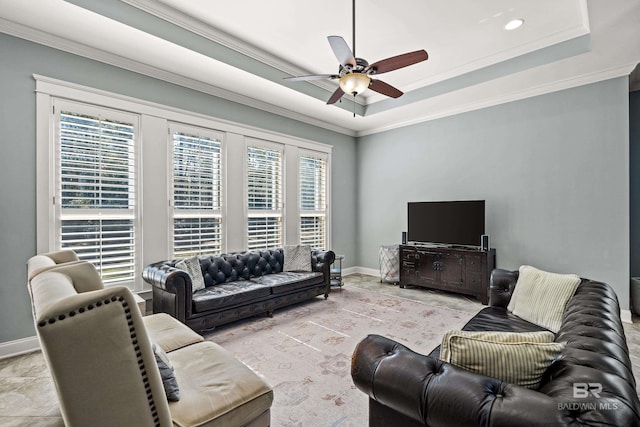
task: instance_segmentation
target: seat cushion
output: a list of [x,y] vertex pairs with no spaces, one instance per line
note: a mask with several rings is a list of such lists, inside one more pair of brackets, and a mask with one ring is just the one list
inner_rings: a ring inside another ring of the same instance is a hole
[[194,293],[192,297],[194,312],[199,313],[219,309],[232,307],[267,297],[271,294],[270,288],[262,284],[246,280],[240,280],[207,287]]
[[271,407],[273,400],[273,392],[270,386],[249,368],[220,346],[209,341],[205,341],[171,352],[171,359],[181,393],[181,401],[169,403],[169,408],[175,425],[182,427],[193,426],[243,426],[261,415]]
[[204,340],[204,338],[185,325],[169,315],[165,313],[157,313],[142,318],[151,341],[157,343],[164,351],[168,353],[178,349]]
[[252,278],[250,281],[260,285],[270,287],[273,294],[281,294],[316,285],[323,283],[323,276],[321,272],[279,272],[281,273],[269,274]]

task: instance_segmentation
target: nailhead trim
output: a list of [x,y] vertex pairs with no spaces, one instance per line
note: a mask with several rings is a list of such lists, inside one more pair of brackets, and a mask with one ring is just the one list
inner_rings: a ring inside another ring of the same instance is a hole
[[[139,368],[146,393],[150,410],[156,427],[160,427],[160,422],[158,414],[151,390],[151,388],[138,343],[137,336],[133,323],[130,309],[123,296],[113,296],[109,299],[105,299],[88,305],[69,312],[68,317],[73,317],[80,314],[90,311],[97,307],[110,304],[112,302],[120,302],[124,310],[129,328],[130,336],[134,351],[135,351]],[[65,314],[60,314],[57,318],[53,317],[49,319],[38,322],[38,327],[44,327],[49,324],[53,324],[57,321],[64,321],[67,317]]]

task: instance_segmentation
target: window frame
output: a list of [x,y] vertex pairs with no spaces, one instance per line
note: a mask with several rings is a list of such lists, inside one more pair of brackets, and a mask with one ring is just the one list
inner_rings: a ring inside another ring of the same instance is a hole
[[[318,249],[326,250],[328,247],[328,213],[329,173],[328,169],[329,165],[329,157],[326,153],[308,150],[299,150],[297,158],[298,162],[296,177],[298,181],[298,220],[299,240],[302,244],[306,244],[302,238],[302,217],[323,218],[323,231],[324,235],[321,239],[323,244]],[[302,177],[301,170],[303,157],[324,161],[324,186],[323,190],[324,194],[323,198],[324,204],[322,209],[307,210],[303,209],[302,190]]]
[[[132,225],[133,245],[132,274],[130,280],[118,280],[112,281],[105,277],[105,284],[114,285],[122,285],[135,289],[138,279],[141,274],[141,237],[140,192],[141,172],[140,149],[140,116],[136,114],[101,106],[55,98],[52,101],[52,148],[53,156],[49,179],[53,183],[52,200],[49,217],[52,243],[55,250],[63,248],[63,238],[62,221],[75,219],[83,221],[130,220]],[[131,122],[133,129],[133,194],[130,200],[133,206],[126,209],[106,208],[93,209],[89,208],[63,208],[62,203],[62,175],[61,155],[62,151],[61,130],[61,115],[63,111],[67,111],[84,115],[102,117],[123,122]],[[100,262],[95,266],[101,274],[104,265]],[[82,260],[82,254],[78,253]]]
[[[256,219],[263,218],[278,218],[279,222],[280,236],[276,244],[267,244],[267,248],[281,247],[284,246],[287,239],[285,209],[285,197],[287,192],[286,179],[286,175],[285,146],[273,142],[254,138],[246,138],[244,152],[244,189],[245,229],[246,249],[250,249],[257,250],[266,248],[262,247],[256,247],[252,248],[250,244],[250,222],[252,218]],[[277,209],[249,209],[249,154],[248,152],[250,147],[255,147],[267,150],[278,152],[280,156],[279,197]]]
[[[225,189],[226,177],[225,133],[217,130],[205,127],[182,123],[172,122],[168,122],[168,171],[167,175],[169,194],[168,212],[169,220],[168,234],[170,258],[187,256],[190,254],[176,254],[175,241],[175,228],[176,211],[180,211],[179,217],[186,218],[218,218],[220,230],[220,245],[219,252],[223,252],[226,245],[226,229],[225,225],[226,209]],[[218,202],[220,207],[212,212],[205,209],[192,210],[186,209],[181,210],[176,208],[175,203],[175,190],[174,169],[175,153],[174,136],[175,132],[190,133],[199,133],[200,135],[207,136],[218,141],[220,145],[219,154],[220,155],[219,174],[220,183],[219,190],[220,194]]]

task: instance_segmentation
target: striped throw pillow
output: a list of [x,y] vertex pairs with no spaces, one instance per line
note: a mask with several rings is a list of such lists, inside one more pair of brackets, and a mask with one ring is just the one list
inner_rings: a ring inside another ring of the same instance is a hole
[[[563,343],[547,342],[531,342],[532,339],[537,340],[548,339],[548,336],[538,335],[510,333],[512,336],[503,337],[503,341],[496,341],[482,338],[482,332],[476,337],[471,334],[450,334],[448,341],[449,352],[445,361],[475,373],[498,379],[508,383],[532,389],[538,389],[543,375],[552,362],[559,356],[564,347]],[[517,341],[513,335],[525,335],[522,341]]]
[[555,333],[560,329],[566,306],[568,302],[574,294],[581,281],[580,277],[574,274],[560,274],[543,271],[530,266],[522,265],[519,270],[519,276],[512,296],[507,309],[516,315],[523,319],[548,329]]
[[453,336],[466,338],[505,343],[520,343],[524,342],[531,343],[549,343],[554,341],[554,333],[547,331],[540,331],[519,333],[513,332],[489,331],[474,331],[452,330],[444,334],[440,350],[440,359],[449,362],[451,353],[450,340]]

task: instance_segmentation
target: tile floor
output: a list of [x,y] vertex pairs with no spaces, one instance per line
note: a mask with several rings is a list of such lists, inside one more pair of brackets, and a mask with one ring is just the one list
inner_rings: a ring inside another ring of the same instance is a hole
[[[64,425],[56,402],[55,391],[40,351],[0,360],[0,427],[37,426],[56,427]],[[413,287],[402,289],[390,283],[381,283],[377,277],[356,274],[345,277],[345,286],[351,286],[422,301],[474,314],[483,307],[475,298]],[[640,386],[640,318],[634,317],[634,324],[623,324],[630,352],[636,381]],[[336,287],[333,292],[341,292]]]

